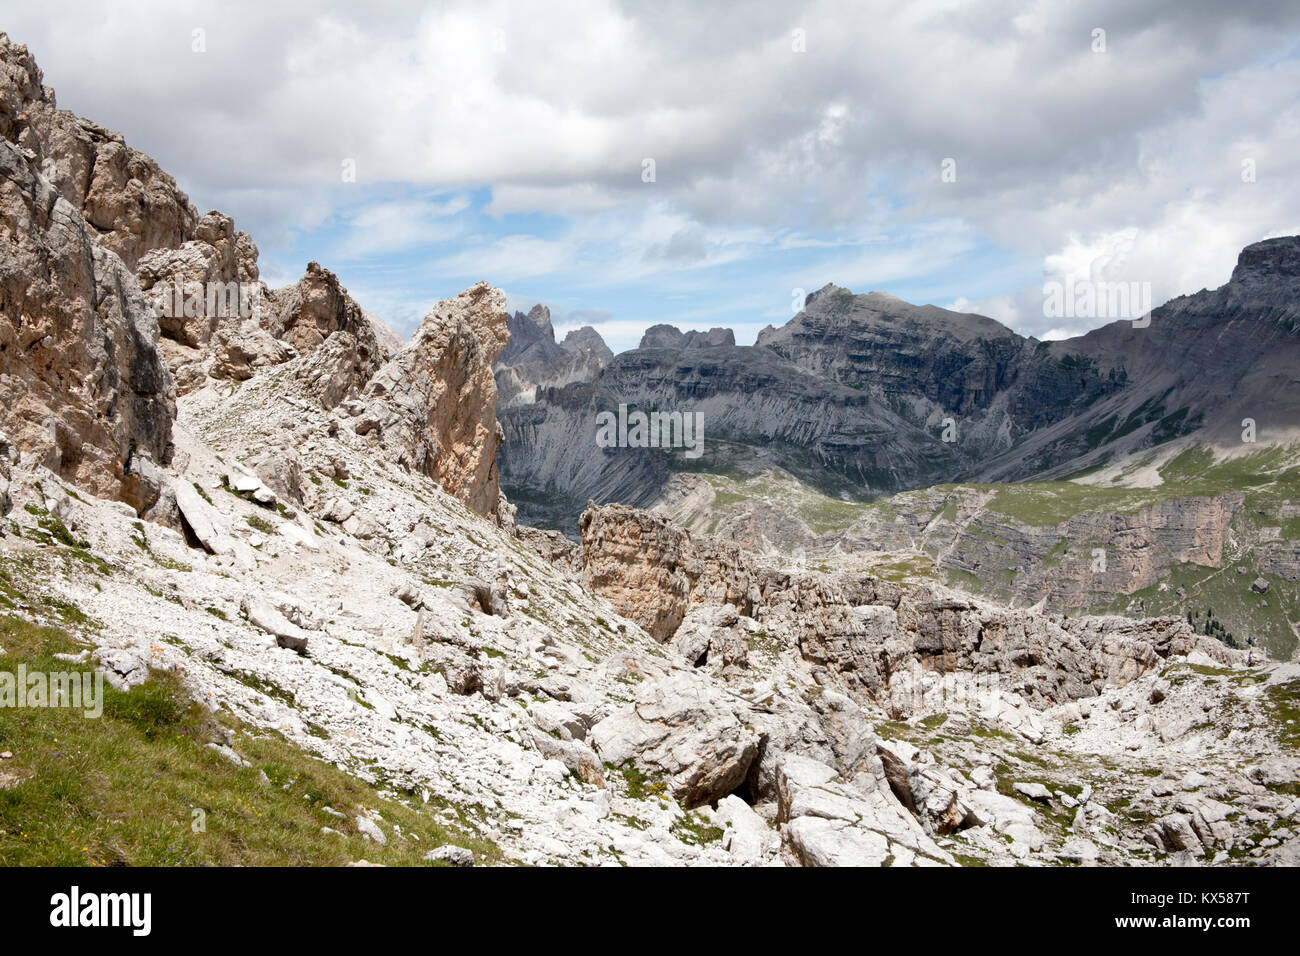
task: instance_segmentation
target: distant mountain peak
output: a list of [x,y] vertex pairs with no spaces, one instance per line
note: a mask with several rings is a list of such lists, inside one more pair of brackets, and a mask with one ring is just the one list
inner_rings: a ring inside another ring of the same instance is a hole
[[684,332],[672,325],[660,324],[646,329],[638,348],[670,348],[675,349],[721,347],[735,347],[735,339],[733,331],[725,328],[715,327],[706,332],[693,330]]
[[1300,279],[1300,236],[1288,236],[1264,240],[1245,247],[1239,255],[1237,264],[1232,275],[1231,282],[1240,283],[1259,278],[1275,281],[1279,278]]
[[499,360],[505,364],[515,364],[526,361],[542,361],[551,362],[563,357],[564,353],[556,343],[549,308],[538,303],[527,314],[517,310],[508,321],[510,340]]
[[592,326],[588,325],[569,331],[559,346],[569,352],[590,352],[596,355],[603,361],[607,361],[613,358],[614,354],[597,331]]

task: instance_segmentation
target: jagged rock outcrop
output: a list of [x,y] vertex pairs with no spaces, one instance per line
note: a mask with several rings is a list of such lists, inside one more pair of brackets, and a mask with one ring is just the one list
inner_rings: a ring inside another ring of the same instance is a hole
[[[305,386],[303,394],[326,411],[356,397],[400,347],[400,338],[362,312],[332,273],[311,262],[299,283],[271,293],[260,280],[257,247],[217,210],[200,217],[175,182],[148,157],[126,146],[121,136],[58,108],[29,52],[0,33],[0,129],[4,134],[4,225],[12,240],[2,264],[5,327],[0,333],[1,392],[12,397],[3,413],[14,443],[92,493],[118,496],[143,511],[152,507],[161,490],[158,468],[170,457],[176,394],[199,390],[210,382],[247,382],[258,369],[286,365]],[[504,330],[485,335],[479,353],[425,357],[440,368],[412,366],[426,398],[440,392],[425,420],[405,422],[407,454],[432,470],[485,512],[497,509],[495,395],[488,368],[506,340]],[[295,484],[295,456],[286,448],[271,479],[289,492]],[[169,494],[162,520],[181,520]],[[490,439],[479,442],[475,421],[486,425]],[[427,373],[459,381],[453,386],[427,379]]]
[[[1251,657],[1195,632],[1182,617],[1136,621],[1118,617],[1059,619],[1030,610],[999,607],[941,587],[893,584],[862,573],[788,572],[754,564],[737,546],[685,532],[660,515],[621,506],[592,506],[581,517],[583,579],[598,593],[660,640],[672,639],[693,608],[726,605],[797,646],[805,663],[857,696],[902,716],[926,711],[936,693],[991,694],[992,706],[1003,707],[997,696],[1006,692],[1036,708],[1097,695],[1106,687],[1126,684],[1157,668],[1163,660],[1198,652],[1213,661],[1238,665]],[[692,661],[716,641],[720,650],[744,635],[715,633],[735,623],[709,619],[706,635],[697,624],[680,643]],[[944,675],[961,675],[962,687],[942,687]],[[1023,718],[1006,713],[1004,720],[1015,723]],[[731,649],[733,663],[745,656]]]
[[688,349],[696,348],[735,347],[735,339],[733,330],[715,327],[706,332],[691,330],[684,333],[676,327],[668,324],[660,324],[648,328],[640,341],[639,348]]
[[0,135],[31,154],[30,159],[45,180],[83,217],[93,237],[120,257],[128,269],[134,269],[140,256],[152,248],[176,248],[192,236],[200,218],[172,177],[147,156],[126,145],[121,135],[57,107],[54,91],[43,85],[41,71],[27,50],[0,33]]
[[[200,216],[173,179],[149,157],[126,145],[120,135],[56,107],[53,91],[41,84],[41,72],[25,49],[0,34],[0,67],[6,80],[0,99],[0,125],[6,137],[28,152],[36,169],[82,216],[90,236],[118,256],[136,276],[166,341],[161,346],[182,393],[202,387],[208,379],[244,381],[258,368],[310,353],[335,331],[353,336],[356,342],[343,351],[356,368],[343,374],[354,394],[393,351],[377,344],[374,328],[331,273],[312,263],[302,281],[272,295],[259,278],[258,251],[250,235],[236,230],[232,218],[214,210]],[[327,390],[326,401],[341,400]]]
[[345,399],[355,397],[389,358],[390,354],[380,342],[375,326],[331,271],[312,261],[298,283],[273,292],[268,328],[271,335],[284,342],[300,356],[313,356],[316,360],[300,375],[317,383],[316,395],[323,408],[332,409]]
[[[1118,617],[1054,619],[1026,610],[1002,608],[949,593],[903,590],[866,581],[825,582],[801,578],[775,597],[785,603],[784,612],[759,619],[784,619],[797,632],[803,658],[814,667],[826,667],[852,692],[871,698],[895,714],[906,715],[928,709],[927,697],[949,693],[990,696],[990,706],[1001,707],[996,698],[1003,693],[1015,694],[1036,708],[1097,695],[1106,687],[1124,685],[1156,669],[1166,659],[1199,651],[1211,660],[1242,664],[1248,656],[1195,633],[1182,617],[1136,621]],[[961,685],[943,686],[944,675],[961,675]]]
[[[250,379],[257,369],[302,360],[296,374],[311,385],[315,401],[327,410],[356,395],[375,373],[401,346],[400,338],[353,301],[334,273],[311,261],[299,282],[273,291],[257,280],[257,250],[243,233],[234,234],[230,218],[214,212],[204,217],[203,224],[212,224],[212,235],[186,243],[180,250],[156,250],[142,259],[140,276],[158,302],[169,303],[178,288],[215,289],[207,301],[178,316],[175,310],[160,319],[166,339],[162,345],[183,395],[212,381],[241,382]],[[224,300],[220,289],[229,289]],[[238,309],[225,306],[237,302]]]
[[607,362],[615,356],[597,331],[592,326],[584,326],[578,329],[570,330],[560,343],[560,347],[566,351],[578,353],[591,353],[602,363]]
[[495,364],[500,407],[532,404],[541,390],[559,388],[572,382],[584,382],[593,379],[613,355],[597,332],[589,326],[570,332],[562,343],[556,343],[549,309],[539,304],[526,315],[518,311],[509,319],[510,340]]
[[99,243],[79,212],[40,175],[35,160],[11,140],[0,140],[0,355],[0,421],[16,446],[68,481],[101,496],[119,498],[142,512],[154,506],[161,488],[155,470],[170,459],[175,393],[171,377],[157,349],[158,325],[134,277],[116,254]]
[[496,453],[504,435],[496,419],[496,387],[491,368],[510,337],[503,292],[481,282],[456,297],[436,304],[406,347],[378,371],[365,387],[361,400],[366,409],[356,425],[358,431],[372,432],[402,466],[430,476],[474,511],[485,516],[496,512],[499,500]]
[[692,604],[705,602],[736,605],[748,613],[754,596],[753,577],[737,548],[705,539],[701,543],[660,515],[633,508],[615,505],[591,506],[583,514],[579,523],[582,539],[582,573],[589,586],[661,642],[673,636]]
[[497,360],[503,365],[519,365],[529,363],[552,363],[565,359],[565,350],[555,342],[550,310],[542,304],[537,304],[526,314],[516,311],[508,320],[509,341]]
[[[176,247],[156,247],[140,255],[135,274],[156,313],[163,335],[191,348],[200,349],[207,345],[221,324],[238,325],[242,318],[251,317],[255,308],[261,308],[265,288],[258,280],[258,250],[246,233],[236,231],[232,218],[217,211],[210,211],[195,224],[192,237]],[[210,302],[208,291],[213,290]]]

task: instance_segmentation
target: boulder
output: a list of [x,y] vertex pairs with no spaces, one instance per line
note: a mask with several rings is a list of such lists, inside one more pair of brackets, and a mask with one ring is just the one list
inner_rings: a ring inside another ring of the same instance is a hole
[[672,795],[688,808],[722,798],[741,785],[758,751],[760,739],[714,691],[690,675],[682,674],[638,685],[634,695],[634,703],[610,715],[591,729],[590,740],[603,761],[616,765],[633,762],[644,771],[664,778]]
[[241,603],[241,609],[250,623],[274,637],[279,646],[304,654],[308,648],[309,633],[290,621],[266,599],[255,595],[246,595]]
[[442,863],[454,867],[472,867],[474,863],[474,857],[471,851],[462,847],[451,845],[445,845],[434,849],[425,854],[424,860],[433,863]]
[[731,795],[719,800],[713,823],[725,829],[721,844],[738,862],[748,865],[760,865],[774,862],[779,854],[781,843],[780,835],[751,807],[737,796]]
[[881,769],[877,777],[861,777],[851,786],[841,781],[834,769],[805,757],[789,756],[782,761],[778,774],[778,820],[783,823],[786,842],[794,856],[806,866],[951,865],[952,858],[932,841],[912,814],[894,797]]
[[387,837],[375,822],[364,816],[356,816],[355,821],[358,832],[366,841],[376,843],[381,847],[387,845]]

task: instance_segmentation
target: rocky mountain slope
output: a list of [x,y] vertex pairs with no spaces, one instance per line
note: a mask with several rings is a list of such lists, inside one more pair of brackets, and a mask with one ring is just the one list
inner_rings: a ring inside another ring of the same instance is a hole
[[[198,217],[174,191],[160,221],[111,240],[41,172],[73,160],[58,138],[24,146],[24,122],[54,102],[26,51],[0,35],[0,63],[25,82],[7,86],[1,273],[16,277],[28,254],[59,264],[39,298],[7,283],[0,328],[16,341],[33,325],[45,330],[38,347],[74,360],[89,335],[106,356],[133,354],[123,368],[105,359],[97,388],[37,391],[56,429],[90,421],[81,458],[51,453],[49,433],[6,417],[0,441],[0,672],[35,663],[103,672],[120,693],[118,715],[168,715],[159,682],[179,685],[208,715],[185,745],[224,765],[194,788],[173,791],[156,780],[178,772],[179,746],[141,722],[131,752],[157,747],[154,773],[123,778],[119,787],[154,794],[149,827],[125,826],[117,810],[88,815],[64,831],[49,822],[68,781],[53,758],[104,748],[91,720],[48,725],[46,710],[0,718],[0,862],[33,863],[38,842],[64,861],[253,861],[232,834],[250,824],[247,800],[221,792],[231,782],[293,794],[298,810],[261,823],[342,857],[442,864],[877,865],[1297,862],[1299,671],[1201,633],[1183,617],[1081,617],[998,605],[945,585],[850,568],[814,568],[687,530],[662,515],[616,504],[583,509],[579,542],[519,524],[498,488],[497,453],[516,427],[492,369],[511,337],[503,293],[484,282],[433,306],[409,343],[394,343],[319,265],[288,289],[270,290],[257,278],[255,250],[220,212]],[[197,314],[159,325],[158,296],[199,276],[248,284],[248,314]],[[842,385],[827,401],[808,372],[771,401],[906,422],[881,399]],[[705,344],[682,350],[699,376],[744,379],[786,361],[767,350]],[[29,347],[0,350],[0,381],[16,382],[50,369]],[[75,466],[89,454],[121,467],[106,483]],[[126,209],[147,180],[127,180],[103,204]],[[115,299],[89,292],[90,275],[112,276]],[[153,446],[122,439],[147,422]],[[147,474],[151,495],[133,494],[129,477]],[[588,337],[576,349],[606,362]],[[736,412],[733,428],[765,426]],[[130,399],[105,400],[110,385]]]
[[1300,449],[1283,445],[1228,457],[1202,445],[1183,450],[1173,445],[1072,482],[943,485],[862,504],[824,497],[791,476],[772,471],[752,478],[705,475],[674,475],[654,508],[691,529],[729,539],[761,552],[799,554],[803,563],[891,568],[922,580],[941,580],[1005,603],[1069,613],[1181,614],[1233,646],[1255,646],[1282,660],[1293,657],[1300,618],[1300,469]]
[[[861,296],[831,285],[808,296],[803,310],[781,329],[766,328],[754,347],[736,347],[721,331],[685,335],[665,326],[649,331],[638,349],[620,354],[587,380],[540,384],[502,418],[508,438],[502,466],[508,495],[549,504],[526,512],[529,518],[567,531],[587,498],[603,501],[626,484],[618,473],[634,471],[653,482],[633,503],[652,503],[676,470],[755,474],[774,467],[790,473],[825,494],[856,500],[953,481],[1001,482],[1064,478],[1178,440],[1241,445],[1245,418],[1254,422],[1252,441],[1292,442],[1300,419],[1300,289],[1297,284],[1300,236],[1267,240],[1246,248],[1226,285],[1173,300],[1153,310],[1146,324],[1123,319],[1079,338],[1047,343],[1024,338],[986,317],[912,305],[879,292]],[[699,462],[656,449],[657,468],[622,449],[595,449],[596,415],[622,403],[647,409],[703,412],[709,442]],[[560,454],[558,434],[581,437]]]
[[598,333],[589,326],[570,331],[562,342],[556,343],[549,309],[538,304],[526,315],[517,311],[508,323],[510,341],[500,356],[496,368],[497,386],[503,407],[533,404],[539,389],[561,387],[572,382],[588,381],[596,376],[613,355]]

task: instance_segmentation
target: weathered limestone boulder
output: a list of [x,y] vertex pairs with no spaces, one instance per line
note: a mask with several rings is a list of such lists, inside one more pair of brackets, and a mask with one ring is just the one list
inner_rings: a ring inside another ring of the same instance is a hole
[[725,829],[722,839],[723,846],[742,865],[762,865],[774,863],[778,857],[781,845],[780,835],[765,820],[740,798],[733,795],[719,800],[713,823]]
[[241,603],[241,609],[250,623],[274,637],[279,646],[301,653],[307,651],[309,636],[305,630],[292,622],[273,605],[263,597],[256,595],[247,595]]
[[[710,671],[719,671],[724,675],[733,675],[745,669],[748,659],[748,635],[735,608],[730,605],[701,605],[691,609],[672,638],[673,648],[683,660],[697,667],[708,667]],[[747,621],[752,627],[755,622]]]
[[579,717],[557,704],[543,701],[538,701],[528,705],[527,712],[539,729],[562,740],[584,740],[587,735],[587,726]]
[[1154,822],[1145,835],[1146,840],[1162,852],[1168,853],[1187,852],[1194,856],[1204,856],[1205,848],[1192,825],[1192,818],[1186,813],[1173,813],[1165,816]]
[[805,866],[878,866],[943,865],[952,863],[950,856],[933,842],[918,822],[897,800],[882,775],[864,778],[860,776],[853,786],[841,781],[834,769],[805,757],[793,755],[782,761],[778,776],[778,814],[789,850]]
[[911,744],[900,740],[879,740],[878,751],[891,789],[903,805],[914,814],[928,833],[947,834],[965,825],[970,811],[969,788]]
[[532,738],[540,754],[547,759],[557,760],[584,782],[601,788],[605,786],[604,772],[599,758],[593,749],[582,741],[577,739],[558,739],[543,732],[534,732]]
[[671,793],[685,806],[692,807],[719,799],[741,786],[758,751],[760,739],[706,684],[686,673],[639,685],[634,696],[634,703],[610,715],[591,729],[590,741],[604,762],[620,766],[630,761],[649,774],[664,778]]
[[1036,827],[1034,811],[1018,800],[995,791],[981,790],[970,791],[967,797],[969,804],[968,823],[975,827],[988,827],[1012,840],[1012,855],[1023,856],[1041,849],[1045,841],[1044,833]]
[[479,283],[457,296],[436,304],[408,344],[370,379],[361,397],[367,434],[373,434],[400,465],[433,478],[480,516],[493,514],[500,503],[496,454],[504,435],[496,419],[496,388],[491,367],[508,340],[504,293],[486,283]]

